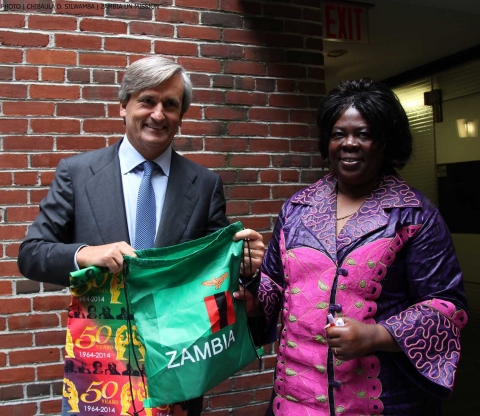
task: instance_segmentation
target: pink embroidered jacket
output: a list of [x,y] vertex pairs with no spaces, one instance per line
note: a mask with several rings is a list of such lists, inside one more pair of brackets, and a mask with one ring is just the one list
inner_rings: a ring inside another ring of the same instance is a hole
[[[460,354],[459,330],[467,323],[466,304],[461,273],[449,232],[438,211],[426,197],[410,187],[398,176],[384,176],[376,189],[336,237],[336,177],[329,173],[318,182],[298,192],[282,207],[262,268],[262,278],[258,292],[267,320],[267,333],[276,335],[277,316],[280,311],[282,325],[279,342],[273,405],[273,414],[286,416],[361,415],[391,414],[400,415],[441,415],[440,399],[451,394]],[[367,323],[384,325],[402,348],[403,353],[382,352],[349,361],[337,360],[328,348],[325,330],[328,312],[341,316],[348,316]]]

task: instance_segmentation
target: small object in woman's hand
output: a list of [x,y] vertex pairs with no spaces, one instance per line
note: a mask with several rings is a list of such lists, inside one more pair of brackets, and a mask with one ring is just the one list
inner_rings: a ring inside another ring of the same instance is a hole
[[328,324],[326,327],[326,328],[334,326],[344,326],[345,324],[342,318],[337,318],[336,322],[335,319],[332,314],[328,314],[327,316]]

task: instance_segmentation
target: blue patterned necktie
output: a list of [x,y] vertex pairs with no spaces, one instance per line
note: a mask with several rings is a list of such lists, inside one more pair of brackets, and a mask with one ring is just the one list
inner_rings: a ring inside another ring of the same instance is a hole
[[149,161],[142,162],[144,172],[139,189],[137,203],[136,219],[135,240],[134,249],[139,250],[146,249],[154,247],[154,244],[156,232],[156,206],[155,193],[151,181],[153,171],[159,167],[155,162]]

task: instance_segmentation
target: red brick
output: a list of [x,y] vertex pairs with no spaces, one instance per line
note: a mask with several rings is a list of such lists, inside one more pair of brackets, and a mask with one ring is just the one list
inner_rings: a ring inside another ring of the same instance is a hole
[[249,108],[249,120],[268,121],[288,121],[288,110],[269,108]]
[[11,67],[0,67],[0,80],[5,80],[12,81],[13,79],[13,68]]
[[251,186],[238,186],[232,187],[228,190],[227,195],[228,193],[228,198],[233,199],[264,199],[269,198],[270,192],[270,186],[253,185]]
[[62,409],[62,400],[59,398],[55,400],[45,400],[40,402],[40,414],[45,415],[57,415],[61,413]]
[[[28,128],[28,119],[0,119],[0,133],[26,133]],[[10,162],[6,161],[8,163],[15,163],[15,161]]]
[[201,55],[205,56],[209,56],[229,58],[243,58],[244,56],[243,47],[231,45],[213,44],[206,44],[201,46]]
[[61,100],[62,99],[72,99],[72,100],[80,98],[80,90],[78,86],[67,86],[45,85],[31,85],[30,90],[30,95],[32,98],[49,99]]
[[7,98],[26,98],[27,96],[27,85],[23,84],[1,84],[0,82],[0,97]]
[[155,53],[165,55],[198,56],[198,47],[196,44],[189,42],[173,42],[169,40],[167,41],[156,41],[154,47]]
[[[255,389],[254,392],[254,401],[258,402],[261,401],[265,402],[269,402],[270,399],[272,394],[272,387],[265,389]],[[267,403],[263,405],[265,406],[265,407],[260,414],[265,414],[266,408],[267,406],[268,408],[268,403]]]
[[240,123],[230,122],[228,126],[227,130],[229,134],[234,136],[238,135],[257,136],[267,136],[268,132],[268,128],[267,124],[253,123]]
[[44,50],[40,50],[32,49],[26,51],[26,60],[28,63],[41,64],[76,65],[76,52],[70,51]]
[[247,113],[245,108],[241,107],[205,107],[205,119],[232,120],[242,120],[246,119],[246,115]]
[[294,124],[290,123],[291,124],[270,124],[270,136],[283,137],[293,138],[302,137],[309,137],[309,127],[305,125]]
[[25,24],[25,16],[12,14],[11,13],[7,14],[6,15],[5,13],[0,15],[0,27],[5,28],[23,28]]
[[33,310],[38,312],[56,310],[66,310],[70,302],[70,298],[66,296],[38,296],[33,299]]
[[237,177],[236,179],[237,174],[235,170],[227,170],[229,171],[224,170],[220,170],[216,172],[221,178],[224,185],[225,184],[229,184],[237,182]]
[[182,135],[220,135],[224,134],[224,127],[223,123],[218,122],[218,123],[211,121],[207,122],[185,121],[182,124],[181,131]]
[[277,79],[277,91],[280,92],[295,92],[296,90],[296,81],[292,80],[279,79],[278,81]]
[[279,167],[285,167],[289,168],[296,167],[310,167],[311,158],[309,156],[293,155],[281,155],[283,156],[277,155],[279,156],[272,156],[272,165]]
[[225,167],[226,163],[225,162],[225,155],[213,154],[208,154],[202,153],[204,154],[183,154],[186,158],[208,168]]
[[244,154],[242,155],[229,155],[228,159],[228,163],[230,167],[268,167],[270,164],[270,155],[252,155]]
[[1,348],[7,349],[11,348],[30,347],[32,346],[33,337],[33,333],[8,333],[10,334],[0,335],[0,342]]
[[284,170],[280,172],[281,176],[281,182],[295,182],[295,183],[299,182],[299,171],[297,170]]
[[224,42],[241,43],[260,45],[264,43],[264,33],[260,32],[247,30],[237,29],[224,29],[223,34],[223,38]]
[[253,90],[255,89],[255,79],[251,77],[237,77],[239,76],[235,77],[235,87],[236,89]]
[[261,404],[253,404],[249,406],[238,408],[232,410],[232,416],[247,416],[260,415],[264,415],[267,409],[269,404],[268,403],[265,403]]
[[21,101],[7,101],[3,103],[3,111],[4,115],[11,116],[44,115],[54,115],[54,103],[48,102]]
[[[72,155],[72,153],[55,153],[53,154],[36,154],[32,156],[31,164],[33,168],[43,167],[43,168],[47,167],[56,168],[60,160],[67,157]],[[33,191],[31,191],[32,196]]]
[[257,389],[258,388],[272,386],[273,384],[273,372],[263,372],[258,374],[250,374],[247,376],[237,377],[233,379],[233,390]]
[[174,148],[175,150],[184,152],[187,151],[199,151],[203,150],[203,142],[201,138],[176,137],[174,143]]
[[37,136],[30,135],[25,137],[21,136],[10,136],[4,137],[4,150],[26,150],[30,151],[35,150],[53,150],[53,137]]
[[184,115],[184,119],[191,119],[200,120],[203,118],[202,115],[202,107],[193,105],[194,106],[190,106],[186,113]]
[[42,80],[45,81],[52,81],[63,82],[65,79],[65,69],[61,68],[42,68]]
[[150,52],[151,44],[149,40],[130,39],[124,38],[107,38],[105,41],[105,50],[130,52],[145,53]]
[[[33,221],[38,213],[38,207],[8,207],[6,210],[6,218],[9,223],[22,222],[29,221]],[[13,234],[9,236],[9,240],[14,238]],[[36,172],[32,172],[33,175],[37,176]],[[23,235],[19,238],[21,239],[25,236]]]
[[225,96],[223,91],[209,90],[203,90],[195,89],[193,92],[193,101],[196,103],[225,103]]
[[34,333],[35,339],[35,346],[60,345],[65,345],[66,333],[64,329],[59,331],[48,331],[36,332]]
[[67,77],[68,81],[73,82],[89,83],[90,81],[90,70],[88,69],[79,69],[75,68],[73,69],[68,69],[67,72]]
[[7,186],[12,185],[12,176],[10,172],[0,172],[0,186]]
[[2,45],[9,46],[19,46],[23,47],[27,46],[40,47],[44,47],[48,45],[49,41],[49,36],[44,34],[32,33],[28,33],[12,32],[2,31],[0,34],[0,41]]
[[106,16],[109,16],[117,18],[122,18],[134,20],[152,20],[153,11],[150,9],[142,9],[132,5],[125,3],[123,7],[115,9],[113,8],[108,8],[106,11]]
[[[73,1],[57,0],[56,3],[57,7],[56,12],[58,14],[85,15],[90,16],[94,15],[99,16],[103,16],[104,10],[100,8],[97,9],[97,4],[86,1],[80,2],[84,5],[91,5],[91,8],[75,8],[75,6],[79,6],[78,1]],[[70,6],[67,9],[66,5]]]
[[259,171],[257,169],[253,170],[246,169],[242,169],[238,171],[238,182],[242,183],[251,182],[258,182],[258,173]]
[[126,67],[126,56],[118,54],[109,54],[104,52],[102,53],[80,53],[79,60],[80,65],[85,67],[92,66],[120,67],[122,68]]
[[64,133],[80,133],[80,124],[79,120],[69,119],[31,119],[31,128],[34,133],[49,133],[53,132]]
[[178,7],[196,8],[205,9],[212,9],[216,10],[218,6],[218,1],[216,0],[202,0],[202,2],[201,3],[196,0],[176,0],[175,5]]
[[262,10],[262,5],[259,3],[253,1],[249,2],[242,0],[221,0],[221,10],[236,12],[244,14],[260,14]]
[[26,191],[20,190],[0,190],[0,199],[2,202],[2,204],[25,204],[27,201],[27,195]]
[[2,261],[1,263],[0,272],[0,276],[7,277],[20,277],[21,275],[18,269],[18,267],[16,261]]
[[113,84],[115,80],[115,71],[103,70],[96,69],[94,70],[93,71],[93,78],[94,82],[108,84]]
[[318,169],[313,169],[315,170],[302,170],[301,174],[301,178],[300,181],[304,183],[314,183],[323,177],[327,173],[329,173],[327,171],[323,171]]
[[[47,195],[48,191],[48,189],[43,189],[39,190],[31,190],[30,193],[30,202],[34,204],[39,204],[43,198]],[[51,167],[56,167],[56,165],[54,166],[48,166]]]
[[289,152],[289,145],[290,141],[286,140],[278,140],[270,138],[265,139],[250,139],[250,151],[255,152],[267,152],[271,153],[276,152],[283,152],[281,153]]
[[[26,227],[24,226],[16,226],[4,225],[0,225],[0,240],[17,240],[22,239],[25,237],[26,231]],[[0,311],[2,307],[1,302],[0,301]]]
[[38,67],[33,67],[23,66],[21,67],[15,67],[15,79],[18,80],[38,80]]
[[4,406],[0,406],[0,413],[3,416],[32,416],[37,414],[37,403],[19,403],[21,404],[8,405]]
[[81,20],[80,25],[80,30],[83,31],[119,34],[127,34],[127,24],[123,22],[111,20],[103,19],[90,19],[86,18]]
[[23,54],[22,50],[18,49],[0,49],[0,62],[11,63],[18,63],[22,62],[23,56]]
[[84,121],[83,130],[88,133],[110,133],[108,134],[117,133],[121,134],[124,132],[125,128],[122,120],[107,120],[103,119],[99,120],[91,120],[89,119]]
[[211,151],[220,152],[243,151],[247,150],[247,139],[243,138],[233,138],[228,136],[223,138],[205,138],[205,151]]
[[101,37],[97,36],[71,35],[73,34],[55,34],[55,45],[57,48],[78,49],[92,49],[99,50],[102,45],[102,41]]
[[[0,353],[0,368],[3,367],[5,367],[6,363],[6,354],[4,353]],[[1,318],[0,316],[0,331],[5,331],[6,327],[6,318]],[[1,376],[0,379],[1,380],[2,380]]]
[[59,322],[58,318],[56,314],[30,314],[32,315],[18,316],[10,316],[8,319],[9,327],[10,331],[19,330],[28,330],[44,328],[50,328],[58,326]]
[[77,27],[76,19],[72,17],[67,17],[51,15],[47,16],[37,15],[33,14],[29,14],[28,24],[30,29],[56,30],[75,30]]
[[[0,369],[0,384],[5,384],[27,382],[32,382],[35,378],[35,369],[31,367],[21,367],[17,368]],[[4,415],[2,412],[3,407],[0,408],[0,414]],[[20,412],[18,415],[20,416]]]
[[[20,243],[12,243],[14,244],[10,244],[6,245],[6,256],[9,257],[18,257],[18,254]],[[18,288],[18,283],[20,282],[17,282],[17,290]],[[18,289],[17,292],[18,294]]]
[[260,63],[240,61],[230,61],[225,63],[225,73],[241,74],[254,75],[265,75],[265,65]]
[[[3,168],[26,168],[28,165],[28,157],[24,154],[0,154],[0,165]],[[3,129],[3,124],[1,119],[0,122],[0,131],[4,130]]]
[[213,87],[228,88],[232,88],[233,86],[233,80],[234,78],[232,76],[216,75],[213,78]]
[[83,103],[58,103],[57,106],[57,116],[67,116],[83,118],[84,117],[105,117],[105,109],[103,104]]
[[221,39],[221,31],[216,28],[203,27],[193,26],[179,26],[177,29],[177,33],[179,38],[187,38],[204,40],[208,40],[217,41]]
[[324,49],[323,43],[322,39],[318,38],[308,38],[307,40],[306,38],[305,47],[307,49],[312,49],[318,52],[322,52]]
[[190,71],[211,72],[219,73],[221,70],[221,64],[218,60],[201,58],[179,58],[177,62],[186,69]]
[[199,13],[195,11],[191,11],[165,8],[155,10],[155,21],[178,23],[187,24],[195,24],[199,23]]
[[308,110],[292,110],[290,113],[290,121],[298,123],[313,124],[311,125],[315,124],[316,120],[317,111],[315,110],[310,111]]
[[244,92],[231,91],[227,91],[226,96],[226,100],[227,104],[253,105],[257,105],[261,106],[266,104],[266,95],[262,93]]
[[241,392],[225,395],[220,395],[214,396],[210,398],[210,407],[214,409],[217,408],[238,406],[250,402],[252,398],[252,392]]
[[324,82],[299,82],[299,91],[303,93],[315,94],[320,95],[324,95],[326,91],[326,90]]
[[9,353],[9,359],[11,365],[15,365],[34,364],[39,363],[58,362],[60,359],[60,348],[37,348],[33,350],[31,349],[27,350],[13,351]]
[[107,100],[112,101],[118,101],[118,93],[119,87],[115,86],[109,87],[111,86],[85,86],[82,90],[82,98],[88,100],[99,100],[103,101]]
[[276,185],[272,186],[272,198],[275,199],[283,198],[285,199],[290,197],[296,193],[298,191],[304,188],[306,186],[302,185],[299,185],[275,186]]
[[13,386],[9,386],[1,388],[0,389],[0,402],[3,402],[13,400],[21,399],[24,397],[23,390],[23,386],[21,385],[17,385]]
[[267,65],[267,72],[269,76],[273,77],[296,78],[305,78],[306,74],[306,70],[305,67],[294,65],[269,64],[268,64]]
[[278,214],[280,210],[283,205],[284,201],[280,201],[258,201],[252,202],[251,207],[251,213],[254,214]]
[[270,106],[279,107],[284,107],[293,108],[297,107],[299,108],[303,108],[307,107],[308,101],[306,96],[287,94],[271,94],[269,100]]
[[226,211],[227,215],[233,215],[248,214],[249,212],[249,203],[247,202],[233,201],[227,201],[226,206]]
[[49,185],[52,181],[54,179],[55,173],[54,171],[49,171],[51,172],[40,172],[40,184],[44,186],[47,185]]
[[63,364],[56,364],[54,365],[38,366],[37,368],[38,380],[57,380],[63,377],[64,372],[64,368]]
[[262,91],[271,92],[275,90],[275,81],[274,79],[260,78],[256,80],[256,86],[257,90]]
[[312,153],[318,151],[318,142],[315,138],[315,140],[293,140],[291,143],[291,151],[294,152]]
[[264,170],[260,172],[260,180],[262,183],[271,182],[278,182],[279,178],[279,171],[277,170]]
[[272,48],[260,47],[254,46],[256,47],[245,47],[245,59],[253,61],[270,62],[283,62],[287,61],[286,55],[285,51],[279,48]]
[[[13,293],[12,281],[1,281],[0,279],[0,295],[3,296],[8,295],[12,295]],[[0,334],[0,346],[1,344],[3,349],[8,347],[3,347],[6,344],[1,340],[6,336],[1,336]]]
[[166,37],[173,38],[174,36],[174,26],[166,24],[158,23],[136,22],[129,22],[130,30],[130,34],[136,34],[154,36]]

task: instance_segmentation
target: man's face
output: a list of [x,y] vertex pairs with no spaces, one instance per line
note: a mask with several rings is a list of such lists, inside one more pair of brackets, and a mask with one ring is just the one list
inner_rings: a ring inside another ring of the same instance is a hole
[[127,138],[135,149],[148,160],[153,160],[162,154],[169,146],[182,123],[181,111],[183,94],[183,81],[180,74],[176,74],[157,87],[132,94],[128,102],[120,104],[120,114],[125,120]]

